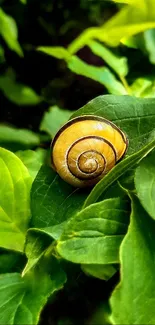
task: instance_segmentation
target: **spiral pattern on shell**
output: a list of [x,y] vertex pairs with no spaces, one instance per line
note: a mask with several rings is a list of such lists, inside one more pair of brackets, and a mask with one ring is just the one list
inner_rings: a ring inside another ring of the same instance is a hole
[[108,171],[114,167],[116,163],[122,159],[127,149],[128,141],[124,133],[113,123],[101,117],[90,115],[75,118],[66,123],[58,132],[54,138],[51,145],[52,151],[52,164],[54,168],[60,176],[63,179],[67,182],[76,187],[80,187],[91,186],[97,183]]

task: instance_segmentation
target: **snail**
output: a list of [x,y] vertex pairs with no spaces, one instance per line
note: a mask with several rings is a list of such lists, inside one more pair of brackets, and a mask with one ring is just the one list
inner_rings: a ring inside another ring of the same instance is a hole
[[93,186],[111,170],[115,165],[119,161],[124,157],[128,146],[128,140],[125,134],[114,124],[110,121],[104,118],[92,115],[87,115],[74,118],[66,123],[56,134],[51,144],[52,154],[52,165],[61,178],[73,186],[81,188],[79,187]]

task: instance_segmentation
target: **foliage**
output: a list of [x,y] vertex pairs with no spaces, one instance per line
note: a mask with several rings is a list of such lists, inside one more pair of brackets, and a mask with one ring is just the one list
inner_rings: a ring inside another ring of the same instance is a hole
[[[154,288],[155,180],[155,89],[154,58],[155,6],[154,0],[86,1],[81,0],[72,4],[59,0],[54,3],[50,1],[22,0],[10,3],[2,0],[0,4],[0,63],[1,67],[0,84],[1,117],[0,130],[0,313],[0,324],[74,324],[140,324],[155,323],[154,303],[155,299]],[[125,132],[129,141],[129,147],[125,158],[91,189],[76,189],[63,181],[51,167],[50,146],[51,139],[65,122],[71,118],[90,114],[103,117],[113,122]],[[79,305],[79,315],[75,312]],[[63,309],[67,308],[67,314]]]
[[[81,264],[85,272],[99,278],[108,279],[117,271],[114,265],[121,263],[121,268],[125,268],[119,291],[114,291],[111,299],[112,317],[122,324],[126,321],[126,308],[123,314],[117,306],[118,302],[123,305],[127,299],[129,305],[128,299],[135,300],[132,291],[129,296],[128,281],[128,274],[132,264],[130,260],[125,260],[128,250],[137,252],[134,261],[134,269],[140,280],[141,272],[145,274],[146,263],[139,267],[139,254],[138,247],[142,247],[137,238],[135,242],[132,237],[136,231],[134,227],[138,227],[140,239],[143,238],[144,255],[146,247],[153,247],[153,231],[154,206],[152,181],[154,173],[154,155],[155,141],[152,135],[154,129],[152,121],[152,131],[150,123],[150,140],[143,147],[143,140],[139,145],[141,149],[137,152],[137,144],[133,136],[132,150],[126,158],[109,172],[107,176],[97,184],[89,194],[85,191],[74,189],[59,178],[59,176],[47,166],[41,168],[33,183],[31,191],[31,210],[32,214],[31,227],[28,231],[24,250],[28,260],[21,277],[16,273],[2,275],[1,279],[2,283],[1,288],[7,287],[3,301],[7,301],[9,297],[16,295],[15,305],[8,306],[5,313],[1,308],[2,320],[11,325],[11,318],[20,324],[25,320],[29,324],[37,323],[40,311],[52,292],[61,288],[65,280],[61,264],[59,272],[53,273],[54,263],[60,263],[60,256],[67,261]],[[30,186],[32,179],[27,169],[16,155],[5,149],[1,149],[1,171],[4,179],[5,189],[1,188],[1,247],[22,251],[24,239],[28,226],[30,214],[27,205],[29,201],[27,195],[30,195]],[[100,117],[109,111],[111,116],[117,116],[115,123],[119,124],[128,119],[133,119],[135,114],[139,121],[140,129],[135,122],[133,134],[140,136],[140,132],[144,134],[146,123],[143,114],[145,114],[145,106],[149,107],[150,113],[154,117],[154,99],[139,99],[124,96],[116,97],[108,95],[93,100],[78,111],[76,115],[87,114],[88,104],[91,109],[91,114],[96,115],[96,109]],[[114,198],[100,199],[107,188],[117,180],[124,189],[124,196],[117,197],[117,191]],[[131,191],[122,183],[121,179],[132,166],[134,171],[135,189],[138,198],[134,199]],[[24,154],[18,153],[31,172],[37,169],[36,160],[31,159],[30,166],[25,158],[33,156],[34,152],[29,151]],[[141,316],[141,307],[144,311],[143,320],[147,321],[148,309],[143,307],[144,298],[139,299],[139,309],[134,316],[137,324]],[[145,228],[141,219],[140,227],[136,224],[132,227],[132,218],[137,218],[135,222],[140,222],[138,218],[139,214],[144,217]],[[152,300],[152,281],[147,292]],[[31,291],[31,281],[36,281],[34,285],[35,295]],[[135,277],[131,276],[130,281],[130,288],[134,285]],[[153,264],[150,270],[150,281],[153,280]],[[151,227],[152,237],[144,235],[151,230],[147,227]],[[153,323],[154,319],[153,311],[150,317]],[[15,232],[12,225],[16,226],[18,231]],[[38,298],[44,293],[44,300]],[[3,235],[7,228],[8,236]],[[116,296],[122,294],[122,300]],[[10,218],[14,223],[7,223]],[[116,115],[117,109],[121,117]],[[134,107],[134,101],[139,104]],[[139,281],[139,287],[144,282]],[[30,308],[34,302],[35,308]],[[140,201],[147,211],[142,208]],[[28,188],[23,185],[29,183]],[[18,194],[18,199],[13,197]],[[112,102],[113,106],[108,110]],[[121,254],[119,259],[119,249]],[[149,264],[149,254],[147,258]],[[10,204],[7,203],[8,197]]]

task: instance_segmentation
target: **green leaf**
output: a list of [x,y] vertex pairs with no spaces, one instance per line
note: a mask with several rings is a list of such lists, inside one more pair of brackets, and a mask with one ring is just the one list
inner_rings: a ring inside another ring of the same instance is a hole
[[126,76],[128,72],[128,68],[127,59],[126,57],[119,57],[113,54],[109,49],[102,45],[98,42],[94,41],[90,41],[89,40],[88,45],[94,54],[95,54],[102,58],[117,74],[121,76]]
[[148,141],[149,136],[155,127],[155,112],[154,108],[155,104],[155,99],[153,98],[143,99],[130,96],[121,96],[106,95],[97,97],[89,102],[70,117],[72,118],[83,115],[91,115],[89,114],[100,116],[109,120],[116,124],[119,127],[127,134],[129,141],[129,147],[127,153],[129,155],[137,151],[145,145]]
[[49,297],[55,292],[61,289],[66,279],[65,273],[61,270],[59,265],[55,258],[50,257],[50,259],[46,257],[43,259],[42,263],[30,272],[22,279],[19,273],[11,273],[0,275],[0,324],[15,325],[19,324],[22,325],[33,325],[38,324],[39,320],[40,314]]
[[120,250],[121,274],[121,281],[114,291],[111,298],[112,315],[111,319],[113,324],[155,324],[155,313],[154,309],[155,299],[155,283],[154,279],[155,259],[155,222],[148,216],[146,211],[142,207],[136,197],[133,197],[131,219],[131,223],[129,227],[128,232],[123,241]]
[[[105,42],[110,45],[113,46],[117,46],[121,40],[122,38],[131,36],[139,33],[148,29],[153,28],[155,27],[155,21],[154,23],[155,15],[155,11],[154,0],[144,0],[140,1],[131,1],[133,5],[125,7],[113,17],[102,26],[102,30],[104,35]],[[100,33],[100,37],[102,38],[102,36]]]
[[5,55],[3,47],[0,45],[0,64],[3,64],[5,61]]
[[29,130],[23,129],[19,129],[9,126],[1,124],[0,125],[0,144],[1,146],[11,150],[14,151],[22,149],[25,149],[37,146],[40,144],[40,137],[35,133]]
[[45,131],[46,132],[52,137],[54,137],[57,131],[61,128],[63,124],[65,124],[70,117],[73,113],[73,111],[65,110],[60,109],[58,106],[52,106],[54,107],[50,107],[49,111],[45,113],[41,122],[40,129],[41,131]]
[[68,222],[60,239],[58,242],[57,247],[58,253],[65,259],[75,263],[88,264],[107,264],[118,263],[119,259],[119,247],[121,243],[125,233],[126,233],[129,221],[129,212],[130,208],[128,205],[128,201],[125,201],[119,198],[113,198],[94,204],[78,213]]
[[16,23],[14,19],[8,15],[0,8],[0,33],[3,38],[7,44],[8,47],[12,50],[16,52],[19,56],[23,56],[23,52],[19,43],[17,39],[18,39],[18,32]]
[[60,223],[53,226],[40,228],[29,228],[28,231],[27,235],[29,235],[29,232],[33,234],[38,237],[43,234],[47,236],[49,236],[53,239],[57,240],[60,239],[60,238],[67,223],[67,219],[66,221]]
[[137,166],[135,164],[134,168],[130,169],[124,174],[119,179],[118,183],[120,187],[124,192],[124,189],[127,194],[128,192],[129,191],[135,192],[135,186],[134,181],[135,171]]
[[130,87],[132,94],[133,95],[137,97],[148,98],[155,98],[155,80],[154,76],[149,76],[151,77],[140,78],[136,79]]
[[26,150],[24,151],[20,151],[16,152],[16,155],[20,158],[23,163],[27,168],[30,174],[33,179],[35,178],[40,168],[44,161],[44,155],[42,155],[41,157],[40,152],[30,150]]
[[91,317],[90,324],[91,325],[111,325],[111,323],[109,319],[110,317],[111,312],[108,301],[106,300],[107,301],[102,301],[96,306],[95,310],[92,315]]
[[104,176],[104,178],[99,181],[88,196],[86,200],[85,201],[83,208],[84,208],[97,201],[100,197],[106,190],[109,187],[121,176],[126,173],[129,169],[133,168],[136,164],[148,154],[155,148],[155,140],[154,140],[142,148],[141,150],[134,154],[128,157],[117,164],[109,173]]
[[129,4],[133,5],[134,4],[134,0],[111,0],[117,3]]
[[30,212],[29,201],[30,189],[32,181],[27,169],[18,157],[12,153],[0,147],[0,247],[18,251],[23,251],[25,236],[28,226],[30,218]]
[[154,64],[155,64],[155,29],[151,29],[149,30],[148,30],[144,32],[144,36],[145,46],[149,54],[149,58],[151,63]]
[[25,5],[27,4],[27,0],[20,0],[21,3]]
[[121,44],[122,44],[130,48],[136,49],[140,48],[139,47],[138,36],[139,36],[141,36],[141,34],[137,34],[139,35],[137,36],[138,35],[136,35],[129,37],[125,37],[121,39]]
[[38,263],[41,258],[46,252],[47,248],[49,248],[50,244],[52,243],[52,239],[44,233],[31,231],[28,231],[25,246],[25,251],[28,261],[22,273],[22,275],[24,275],[29,271]]
[[36,105],[40,103],[41,101],[41,97],[38,95],[36,93],[33,89],[23,84],[19,83],[16,82],[12,77],[7,74],[5,75],[1,75],[0,78],[0,88],[8,99],[17,105]]
[[72,56],[70,60],[68,62],[68,68],[73,72],[79,75],[86,76],[84,77],[90,78],[102,84],[107,88],[109,92],[113,94],[120,95],[127,94],[127,93],[123,85],[118,81],[110,70],[106,67],[96,67],[88,64],[83,61],[76,56]]
[[70,57],[71,56],[69,52],[63,47],[56,47],[50,46],[52,47],[43,46],[41,46],[36,49],[40,51],[41,51],[56,58],[61,59],[68,60]]
[[148,98],[155,98],[155,80],[152,80],[152,84],[151,87],[148,88],[144,91],[143,96],[143,97]]
[[107,281],[108,280],[116,273],[117,269],[117,268],[110,264],[105,265],[103,264],[82,264],[81,269],[82,267],[83,272],[87,274],[85,275],[89,275],[97,278],[103,280]]
[[[120,75],[125,76],[128,72],[127,58],[125,57],[120,58],[115,55],[108,49],[99,43],[94,41],[88,41],[87,45],[89,46],[93,53],[94,53],[99,56],[111,67]],[[71,57],[71,55],[65,48],[61,47],[38,47],[37,50],[41,51],[47,54],[55,57],[59,59],[63,59],[67,62],[69,67],[72,66],[72,61],[74,60],[75,62],[75,56]],[[81,66],[82,65],[82,61],[77,57],[76,61],[77,61],[81,62]],[[89,67],[89,65],[85,63],[85,67]],[[71,63],[68,62],[71,61]]]
[[155,5],[154,0],[145,0],[140,1],[134,1],[134,6],[125,6],[115,15],[104,24],[100,27],[93,27],[86,29],[69,45],[68,50],[71,54],[74,54],[88,43],[90,40],[95,39],[106,43],[110,46],[118,46],[120,42],[123,38],[127,38],[131,36],[139,33],[151,28],[155,28]]
[[[151,79],[147,78],[140,78],[136,79],[130,87],[132,94],[133,95],[137,97],[146,97],[145,94],[147,94],[148,91],[152,90],[153,84]],[[152,97],[151,95],[150,97]]]
[[32,186],[31,195],[31,200],[32,222],[33,226],[37,228],[51,227],[52,226],[59,225],[68,219],[80,209],[85,199],[89,192],[86,190],[82,190],[76,189],[71,186],[62,180],[58,175],[52,168],[46,166],[42,166]]
[[141,162],[139,166],[136,170],[135,177],[135,185],[137,193],[142,205],[152,218],[155,219],[155,151],[152,152],[152,153],[145,158]]

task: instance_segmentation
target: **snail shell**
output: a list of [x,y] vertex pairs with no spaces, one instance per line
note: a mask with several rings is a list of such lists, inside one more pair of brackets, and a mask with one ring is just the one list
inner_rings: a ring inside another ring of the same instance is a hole
[[67,182],[76,187],[82,187],[91,186],[95,184],[110,170],[114,167],[116,163],[122,159],[128,147],[128,140],[124,133],[113,123],[101,117],[90,115],[86,115],[75,118],[66,123],[57,133],[54,138],[51,145],[52,151],[52,164],[54,168],[60,176],[63,179]]

